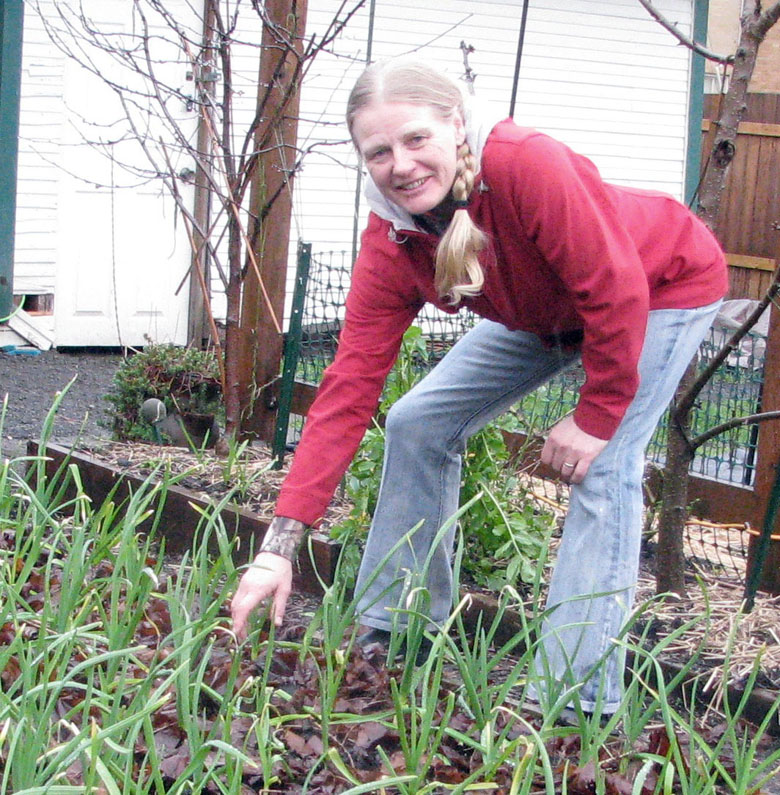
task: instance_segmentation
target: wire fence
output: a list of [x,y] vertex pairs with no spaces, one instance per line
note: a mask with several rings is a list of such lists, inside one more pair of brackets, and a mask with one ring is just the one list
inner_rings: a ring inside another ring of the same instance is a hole
[[[287,346],[287,350],[297,350],[296,380],[318,384],[323,372],[335,355],[351,274],[351,251],[316,252],[308,266],[308,279],[304,293],[300,337],[298,346]],[[724,421],[758,411],[761,397],[765,335],[750,333],[741,346],[719,370],[702,392],[692,413],[692,424],[694,431],[712,427]],[[752,485],[757,441],[757,425],[733,429],[716,437],[699,448],[690,472],[721,482],[747,486]],[[523,399],[513,410],[510,424],[515,423],[519,432],[536,433],[548,428],[575,407],[584,375],[581,367],[577,366],[559,375]],[[447,314],[427,305],[417,317],[415,324],[422,329],[428,351],[427,361],[419,363],[422,368],[431,368],[478,319],[468,313]],[[730,335],[730,330],[716,324],[700,347],[698,364],[703,368],[720,349]],[[648,459],[662,466],[664,459],[667,427],[666,416],[659,424],[648,449]],[[296,443],[302,424],[302,417],[292,417],[287,436],[288,445]]]

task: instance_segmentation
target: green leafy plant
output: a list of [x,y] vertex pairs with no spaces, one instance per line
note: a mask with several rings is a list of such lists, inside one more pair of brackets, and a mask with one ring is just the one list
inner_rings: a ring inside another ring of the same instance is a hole
[[157,398],[163,402],[170,413],[201,415],[215,415],[221,410],[221,384],[217,359],[213,352],[166,345],[149,345],[144,350],[126,358],[116,372],[111,389],[105,399],[115,408],[112,429],[115,439],[155,441],[152,425],[140,418],[140,408],[147,398]]
[[[656,600],[638,606],[634,622],[616,639],[634,658],[619,710],[606,722],[580,708],[576,686],[559,695],[552,680],[545,683],[553,701],[540,713],[528,709],[530,682],[538,688],[546,672],[534,664],[544,622],[537,591],[529,605],[509,586],[502,591],[495,616],[466,621],[466,596],[432,636],[423,587],[396,609],[410,628],[393,630],[393,644],[406,643],[405,657],[389,667],[355,649],[355,603],[339,570],[310,616],[289,617],[278,636],[266,619],[257,621],[246,643],[236,645],[224,607],[239,577],[222,517],[228,498],[202,512],[189,548],[177,562],[156,555],[156,527],[141,533],[142,521],[155,515],[158,526],[167,486],[152,476],[122,503],[114,492],[102,504],[87,497],[75,466],[65,466],[52,476],[36,457],[26,478],[10,460],[0,458],[0,795],[104,792],[143,795],[256,792],[458,794],[481,791],[526,794],[545,792],[757,794],[780,773],[780,749],[768,747],[764,735],[776,723],[777,701],[753,730],[744,720],[761,663],[759,654],[740,698],[725,702],[722,719],[710,725],[672,693],[691,673],[698,652],[672,677],[660,663],[695,622],[709,621],[709,609],[685,622],[654,646],[637,628]],[[417,664],[415,639],[424,631],[431,638],[432,654]],[[509,611],[521,615],[520,627],[507,638],[503,619]],[[577,726],[557,722],[569,700],[577,717]],[[455,549],[455,572],[469,555],[462,539]],[[689,703],[705,707],[713,696],[695,690]],[[466,502],[452,521],[460,520],[473,505]],[[723,669],[729,669],[730,640]]]
[[554,519],[551,514],[540,510],[529,500],[509,460],[509,454],[499,426],[497,422],[488,425],[469,440],[464,458],[461,491],[461,503],[474,500],[462,522],[469,552],[464,562],[464,568],[479,583],[498,591],[505,585],[519,582],[531,583]]

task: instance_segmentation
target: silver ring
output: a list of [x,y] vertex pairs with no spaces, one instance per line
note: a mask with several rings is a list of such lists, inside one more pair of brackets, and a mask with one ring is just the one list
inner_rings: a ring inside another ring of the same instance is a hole
[[562,468],[564,467],[571,468],[575,468],[577,464],[571,463],[566,462],[562,464]]

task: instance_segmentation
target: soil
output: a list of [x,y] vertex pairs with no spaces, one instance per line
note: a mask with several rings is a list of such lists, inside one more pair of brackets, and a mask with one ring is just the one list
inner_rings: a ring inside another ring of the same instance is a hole
[[0,454],[11,459],[26,454],[26,441],[39,438],[47,415],[59,393],[75,378],[62,400],[54,420],[52,439],[67,445],[78,439],[89,443],[110,437],[110,405],[104,398],[108,392],[115,373],[123,358],[118,353],[94,349],[70,349],[62,352],[53,349],[36,355],[0,353],[0,405],[7,396],[5,416],[0,423]]

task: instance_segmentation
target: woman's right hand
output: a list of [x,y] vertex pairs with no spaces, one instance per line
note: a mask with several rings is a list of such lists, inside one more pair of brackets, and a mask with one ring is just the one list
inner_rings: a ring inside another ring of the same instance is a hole
[[292,563],[282,556],[269,552],[260,552],[249,566],[241,578],[236,592],[231,602],[231,611],[234,630],[238,640],[243,641],[247,635],[246,627],[251,613],[264,599],[271,598],[271,614],[276,627],[282,625],[287,602],[292,586]]

